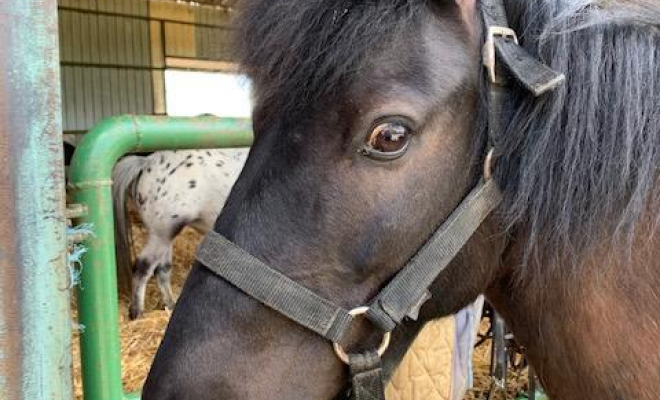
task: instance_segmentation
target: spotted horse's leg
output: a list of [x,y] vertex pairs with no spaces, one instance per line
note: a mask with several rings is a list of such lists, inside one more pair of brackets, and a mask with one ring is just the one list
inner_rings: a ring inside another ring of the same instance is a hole
[[[144,307],[146,288],[148,282],[156,270],[160,267],[168,278],[167,280],[169,288],[169,271],[171,268],[171,255],[172,241],[162,238],[150,233],[147,243],[137,259],[133,269],[132,284],[132,296],[129,311],[129,316],[132,321],[138,318],[144,313]],[[173,305],[173,300],[170,287],[169,292],[169,298],[164,296],[165,306],[169,307]]]
[[159,289],[161,293],[164,306],[166,310],[173,310],[176,301],[172,290],[171,281],[172,258],[171,249],[171,244],[165,261],[161,263],[156,267],[155,272]]

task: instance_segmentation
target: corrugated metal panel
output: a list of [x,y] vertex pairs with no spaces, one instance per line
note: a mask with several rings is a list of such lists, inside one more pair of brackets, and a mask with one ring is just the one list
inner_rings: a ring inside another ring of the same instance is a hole
[[91,68],[81,68],[82,82],[83,104],[81,105],[82,117],[81,122],[86,126],[93,126],[94,122],[94,98],[97,94],[94,90],[94,85]]
[[194,7],[195,22],[199,24],[208,25],[229,26],[231,23],[231,19],[234,14],[225,9],[212,8],[208,7]]
[[114,89],[110,78],[111,70],[107,69],[103,69],[99,68],[98,70],[100,75],[99,112],[100,117],[97,119],[101,120],[104,116],[111,115],[117,115],[112,111],[113,101],[113,95]]
[[96,10],[97,4],[97,0],[58,0],[58,6],[63,7],[73,8],[87,10]]
[[114,33],[118,30],[117,24],[119,19],[115,17],[102,16],[102,20],[104,20],[104,23],[100,25],[100,35],[106,37],[106,41],[105,46],[101,47],[106,51],[106,62],[109,64],[114,63],[119,64],[117,45],[118,47],[117,39],[117,35]]
[[91,42],[91,27],[93,22],[92,19],[93,15],[78,13],[79,26],[76,27],[78,31],[77,31],[79,43],[79,47],[77,49],[77,62],[85,62],[90,59],[91,52],[94,46]]
[[105,106],[104,111],[106,111],[112,115],[120,115],[120,95],[121,89],[119,85],[119,75],[116,70],[107,70],[107,81],[111,84],[106,88],[110,94],[110,102]]
[[136,38],[136,42],[139,43],[139,54],[141,54],[140,65],[152,65],[150,39],[150,21],[145,21],[145,23],[140,23],[143,21],[139,21],[138,26],[138,34]]
[[157,68],[161,68],[165,66],[164,52],[163,43],[164,38],[162,37],[163,27],[162,22],[158,21],[150,21],[150,34],[149,32],[150,43],[147,45],[150,47],[151,59],[152,66]]
[[61,61],[65,61],[70,59],[70,53],[72,48],[71,39],[71,32],[67,27],[71,24],[70,20],[71,13],[64,11],[60,11],[58,17],[58,26],[60,45],[60,57]]
[[215,6],[219,7],[228,8],[239,6],[240,6],[241,0],[183,0],[186,1],[193,1],[201,4]]
[[92,127],[104,118],[125,113],[140,114],[153,114],[153,95],[151,71],[131,69],[86,67],[78,66],[62,66],[62,83],[64,122],[64,131],[84,131]]
[[198,59],[224,62],[233,60],[229,47],[232,31],[224,26],[229,25],[233,14],[220,9],[197,7],[169,2],[150,2],[139,0],[58,0],[60,7],[59,13],[60,53],[62,64],[62,80],[64,127],[67,131],[86,131],[105,117],[126,113],[141,114],[164,113],[164,83],[162,69],[165,65],[165,56],[194,60]]
[[232,50],[232,37],[233,31],[228,29],[213,28],[205,27],[197,27],[195,31],[196,33],[197,58],[208,60],[231,61],[235,60]]
[[148,16],[148,2],[140,0],[98,0],[98,9],[99,11],[117,14],[140,16]]
[[62,103],[63,109],[63,124],[65,131],[67,126],[71,126],[75,124],[75,119],[73,113],[75,109],[75,103],[73,83],[74,79],[72,75],[74,69],[70,68],[64,67],[61,70]]
[[89,22],[89,26],[86,32],[87,36],[87,43],[89,47],[89,51],[87,53],[90,59],[95,63],[101,63],[101,53],[105,50],[100,47],[100,37],[99,20],[99,16],[95,14],[91,14],[85,17]]
[[80,34],[79,30],[80,26],[80,20],[81,14],[77,12],[63,12],[69,16],[67,23],[63,28],[63,32],[65,36],[61,39],[68,43],[68,47],[67,58],[62,58],[62,61],[68,61],[75,62],[79,60],[80,44]]
[[124,69],[116,69],[113,71],[117,74],[114,79],[116,83],[114,87],[114,90],[117,94],[114,110],[116,111],[112,115],[117,115],[122,114],[129,108],[127,105],[127,93],[128,93],[126,85],[127,81],[126,76],[128,71]]
[[116,63],[119,65],[132,65],[135,60],[131,58],[131,43],[133,39],[130,35],[131,31],[127,28],[131,26],[126,18],[116,18],[116,29],[113,33],[117,41],[117,48],[116,46],[117,54]]
[[196,58],[196,46],[195,42],[196,34],[194,25],[186,24],[165,22],[165,56],[175,57]]
[[[183,0],[186,1],[193,1],[197,3],[215,6],[221,6],[220,10],[235,7],[240,0]],[[79,8],[86,7],[95,7],[97,0],[58,0],[58,5],[64,7],[74,7]],[[144,0],[123,0],[127,3],[133,2],[134,3],[144,3]],[[116,4],[111,4],[106,7],[113,9],[121,7],[124,5],[117,6]],[[178,6],[187,7],[184,3],[180,5],[172,1],[171,3]],[[99,3],[105,2],[109,2],[109,0],[98,0]],[[132,6],[136,8],[140,6]]]
[[153,100],[154,104],[153,106],[155,114],[165,114],[167,109],[166,104],[165,92],[165,88],[164,71],[160,70],[160,71],[156,70],[152,74]]
[[102,15],[65,10],[60,10],[60,29],[61,59],[62,63],[119,65],[130,67],[150,67],[149,30],[149,21],[145,19],[138,19],[124,16]]
[[[123,65],[135,67],[149,67],[151,63],[149,44],[149,20],[118,15],[100,15],[69,10],[60,10],[61,58],[64,63]],[[225,29],[206,26],[197,26],[186,23],[165,22],[165,55],[173,57],[198,58],[224,61],[233,59],[228,51],[231,40],[231,32]],[[229,14],[223,11],[197,7],[186,7],[195,10],[196,18],[206,23],[229,22]],[[138,11],[135,7],[124,9],[130,4],[147,4],[146,2],[132,1],[127,3],[122,0],[104,0],[99,2],[107,11],[146,12],[145,5],[140,6]],[[170,10],[169,5],[165,9]]]
[[149,2],[149,14],[151,18],[173,21],[188,22],[194,22],[195,20],[194,8],[184,4],[180,4],[172,2],[160,1]]
[[74,94],[74,106],[73,110],[74,121],[76,125],[82,127],[87,126],[84,122],[85,117],[84,108],[86,100],[84,97],[83,69],[78,67],[74,67],[73,72],[73,81],[72,85]]
[[93,74],[92,79],[94,83],[94,91],[95,99],[93,111],[93,122],[99,121],[103,119],[105,115],[103,109],[105,102],[105,97],[103,91],[103,70],[100,68],[91,68],[92,74]]

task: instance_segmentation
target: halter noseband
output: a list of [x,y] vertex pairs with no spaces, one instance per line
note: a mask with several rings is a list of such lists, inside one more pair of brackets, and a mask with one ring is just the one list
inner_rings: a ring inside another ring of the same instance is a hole
[[[383,381],[381,374],[381,357],[389,345],[390,333],[407,318],[416,319],[419,309],[430,296],[428,289],[439,275],[454,258],[490,213],[501,203],[503,195],[492,175],[495,150],[503,130],[502,112],[510,90],[510,76],[514,77],[517,82],[537,97],[554,89],[564,81],[564,75],[556,72],[519,46],[516,34],[509,26],[502,0],[483,0],[481,5],[486,34],[486,39],[483,49],[483,60],[488,82],[488,149],[485,157],[483,178],[431,237],[390,282],[368,305],[349,311],[321,297],[252,256],[216,232],[210,231],[198,249],[197,258],[208,269],[260,302],[331,341],[340,360],[349,365],[352,385],[352,398],[356,400],[384,399]],[[383,334],[383,339],[378,349],[358,354],[347,354],[341,345],[350,329],[353,317],[364,314]]]

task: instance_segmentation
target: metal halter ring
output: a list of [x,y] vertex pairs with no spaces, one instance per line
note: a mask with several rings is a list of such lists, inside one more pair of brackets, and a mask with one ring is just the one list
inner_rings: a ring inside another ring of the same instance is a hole
[[[376,351],[379,356],[381,356],[385,353],[389,346],[391,337],[391,332],[385,332],[382,339],[381,343]],[[339,359],[346,364],[349,364],[349,356],[344,350],[338,343],[333,343],[333,347],[336,354]],[[349,314],[353,317],[363,315],[367,313],[370,308],[366,306],[358,307],[349,311]]]
[[494,148],[491,148],[487,153],[484,162],[484,167],[483,176],[485,181],[487,181],[491,179],[492,175],[493,165],[495,156],[494,155]]

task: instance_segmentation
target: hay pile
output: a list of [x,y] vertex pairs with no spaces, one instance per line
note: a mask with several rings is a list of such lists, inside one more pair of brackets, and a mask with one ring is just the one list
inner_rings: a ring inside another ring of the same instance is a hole
[[[143,384],[149,369],[151,362],[163,335],[170,315],[168,311],[163,310],[163,306],[160,302],[160,294],[153,278],[147,289],[144,317],[136,321],[129,321],[128,316],[129,299],[124,296],[120,297],[120,327],[122,350],[122,376],[125,392],[139,391]],[[197,246],[202,236],[190,228],[186,228],[176,239],[173,254],[172,284],[175,294],[179,293],[192,264]],[[474,361],[475,374],[474,379],[475,388],[466,395],[464,400],[477,400],[486,399],[486,395],[490,385],[489,369],[490,363],[490,345],[487,343],[475,350]],[[82,398],[82,386],[79,367],[80,363],[79,358],[78,334],[75,334],[73,347],[74,365],[74,388],[77,400]],[[134,223],[133,232],[137,250],[141,249],[146,239],[146,232],[142,225]],[[515,394],[516,375],[509,376],[509,399],[514,398]],[[493,396],[493,400],[505,400],[502,393]],[[523,376],[521,382],[526,382],[526,376]]]
[[[483,400],[487,398],[491,383],[490,372],[491,344],[489,340],[475,350],[473,359],[474,375],[474,387],[466,395],[463,400]],[[527,390],[528,381],[527,374],[527,370],[520,376],[510,370],[507,380],[507,390],[506,397],[503,391],[495,394],[490,398],[493,400],[500,400],[515,399],[519,390]],[[487,331],[487,322],[482,323],[482,331]]]

